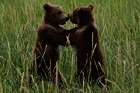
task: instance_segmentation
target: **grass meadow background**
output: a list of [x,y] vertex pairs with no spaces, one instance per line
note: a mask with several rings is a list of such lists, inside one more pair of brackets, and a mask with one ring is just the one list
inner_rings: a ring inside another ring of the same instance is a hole
[[[109,93],[140,93],[140,0],[0,0],[0,93],[63,93],[80,93],[100,93],[100,88],[96,85],[86,84],[80,87],[77,82],[74,78],[74,73],[76,69],[75,53],[71,47],[61,49],[60,57],[59,62],[59,68],[64,77],[63,77],[67,84],[67,86],[62,90],[57,89],[51,82],[42,81],[39,83],[34,82],[32,89],[27,86],[26,76],[27,78],[28,69],[32,62],[33,53],[33,49],[35,44],[36,36],[36,30],[42,21],[44,12],[43,13],[42,5],[46,2],[50,2],[58,5],[63,7],[66,13],[70,13],[75,8],[84,5],[92,4],[96,6],[95,14],[97,23],[97,27],[99,32],[101,46],[104,52],[107,68],[107,74],[108,80],[112,83],[109,89]],[[72,27],[72,23],[68,22],[65,27],[68,29]]]

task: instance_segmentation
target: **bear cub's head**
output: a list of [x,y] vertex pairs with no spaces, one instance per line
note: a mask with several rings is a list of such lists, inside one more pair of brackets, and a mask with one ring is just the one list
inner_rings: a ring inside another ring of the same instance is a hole
[[72,14],[70,16],[70,21],[73,23],[79,25],[77,26],[82,26],[87,25],[93,23],[94,20],[92,16],[92,11],[94,7],[92,5],[88,5],[90,6],[82,7],[78,8],[74,10]]
[[66,23],[66,20],[67,22],[69,18],[65,15],[63,10],[59,7],[54,5],[48,4],[44,4],[43,7],[45,11],[45,14],[44,19],[45,23],[53,25],[62,25]]

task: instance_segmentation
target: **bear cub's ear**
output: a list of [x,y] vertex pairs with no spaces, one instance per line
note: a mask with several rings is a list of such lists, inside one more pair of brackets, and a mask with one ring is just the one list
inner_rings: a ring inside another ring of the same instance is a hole
[[89,5],[88,7],[92,12],[94,8],[94,6],[93,5]]
[[47,3],[43,5],[44,10],[48,10],[47,11],[52,9],[52,8],[50,4]]

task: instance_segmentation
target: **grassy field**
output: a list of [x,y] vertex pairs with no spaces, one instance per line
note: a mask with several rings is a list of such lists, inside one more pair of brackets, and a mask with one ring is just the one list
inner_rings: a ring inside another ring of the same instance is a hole
[[[100,42],[104,52],[107,68],[107,74],[108,80],[112,83],[109,89],[109,93],[140,93],[140,0],[46,0],[49,2],[56,4],[63,7],[66,13],[70,13],[75,8],[82,5],[95,4],[96,8],[95,14],[97,22],[97,27],[99,32],[100,38]],[[26,77],[28,72],[28,68],[29,68],[32,61],[33,54],[32,53],[35,43],[36,37],[36,33],[35,31],[42,22],[43,12],[42,5],[47,1],[45,0],[0,0],[0,93],[23,93],[22,89],[26,93],[61,93],[62,90],[55,88],[51,82],[42,81],[39,83],[34,82],[33,88],[28,88],[26,81]],[[74,78],[74,73],[76,69],[75,65],[76,63],[75,58],[75,54],[72,48],[70,47],[61,49],[59,64],[59,68],[64,77],[64,79],[67,83],[67,86],[63,90],[64,93],[100,93],[100,88],[96,85],[86,84],[80,87],[77,82]],[[73,26],[69,21],[65,27],[69,29]]]

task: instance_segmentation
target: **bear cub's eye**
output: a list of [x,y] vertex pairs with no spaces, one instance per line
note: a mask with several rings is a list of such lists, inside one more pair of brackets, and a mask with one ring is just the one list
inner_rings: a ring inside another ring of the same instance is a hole
[[58,11],[58,14],[61,14],[62,12],[63,11]]

